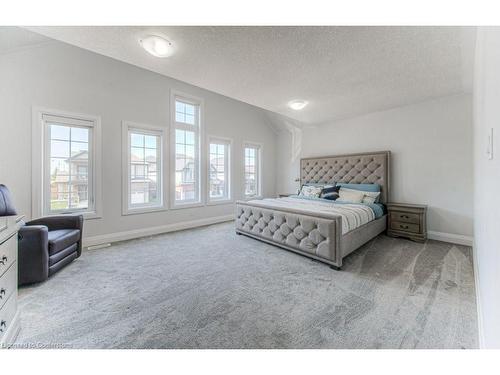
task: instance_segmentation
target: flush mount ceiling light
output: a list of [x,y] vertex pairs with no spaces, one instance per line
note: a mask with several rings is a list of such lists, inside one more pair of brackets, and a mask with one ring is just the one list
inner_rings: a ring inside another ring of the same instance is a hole
[[154,56],[162,58],[170,56],[173,52],[173,47],[172,43],[168,40],[160,36],[156,35],[149,35],[140,39],[139,42],[144,49],[149,53]]
[[291,109],[296,110],[301,110],[307,106],[308,102],[304,100],[293,100],[288,103],[288,105]]

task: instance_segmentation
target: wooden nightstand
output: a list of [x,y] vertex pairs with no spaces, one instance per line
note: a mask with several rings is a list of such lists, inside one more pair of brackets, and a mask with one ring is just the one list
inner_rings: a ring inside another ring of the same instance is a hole
[[288,197],[292,195],[296,195],[296,193],[282,193],[278,194],[278,196],[279,198]]
[[415,241],[422,242],[427,239],[426,216],[427,206],[423,205],[396,203],[387,203],[388,217],[388,224],[387,235],[394,237],[405,237]]

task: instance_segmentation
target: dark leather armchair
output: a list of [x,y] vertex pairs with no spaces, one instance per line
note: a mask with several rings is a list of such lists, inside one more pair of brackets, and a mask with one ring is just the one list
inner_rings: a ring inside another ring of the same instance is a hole
[[[60,215],[41,218],[27,222],[19,229],[18,264],[20,285],[43,281],[81,255],[83,227],[83,215]],[[0,184],[0,203],[0,216],[12,215],[16,214],[9,191],[5,186]]]

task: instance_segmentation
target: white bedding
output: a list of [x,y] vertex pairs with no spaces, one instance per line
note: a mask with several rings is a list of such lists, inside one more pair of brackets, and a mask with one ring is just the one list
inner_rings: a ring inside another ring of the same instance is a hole
[[340,215],[342,219],[342,233],[343,235],[375,219],[375,214],[373,210],[366,205],[360,204],[336,204],[332,202],[325,202],[287,197],[283,198],[254,200],[247,202],[257,206],[265,206],[273,208],[281,208],[285,210],[288,208],[292,208],[308,214],[320,213],[324,215],[331,215],[333,217]]

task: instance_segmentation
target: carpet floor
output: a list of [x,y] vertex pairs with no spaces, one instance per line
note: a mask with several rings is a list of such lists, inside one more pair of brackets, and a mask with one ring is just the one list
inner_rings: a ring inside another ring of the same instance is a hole
[[44,283],[19,289],[22,330],[17,339],[18,344],[48,345],[72,348],[476,348],[478,344],[474,283],[471,248],[435,241],[422,244],[381,235],[347,257],[342,271],[334,271],[324,264],[244,236],[236,236],[231,222],[118,243],[109,248],[84,252],[80,258]]

